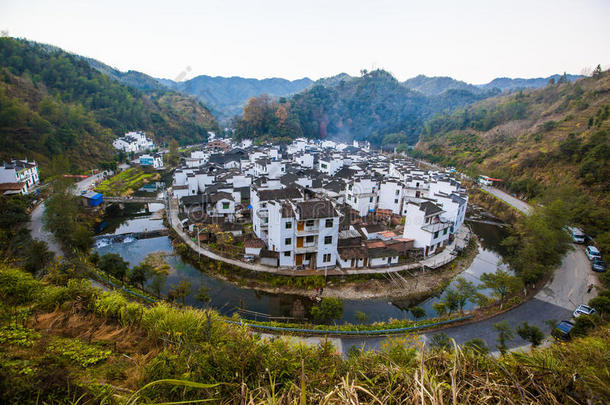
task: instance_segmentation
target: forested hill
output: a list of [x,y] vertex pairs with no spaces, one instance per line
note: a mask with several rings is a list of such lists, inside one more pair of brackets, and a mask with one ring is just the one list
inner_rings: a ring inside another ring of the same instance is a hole
[[[523,91],[482,101],[452,114],[435,117],[426,124],[414,152],[418,156],[447,165],[457,166],[476,174],[484,174],[505,180],[502,184],[512,192],[525,197],[535,197],[551,191],[574,186],[571,197],[588,196],[591,203],[585,206],[578,215],[594,234],[610,228],[610,112],[610,72],[598,70],[592,77],[573,82],[550,84],[540,89]],[[595,224],[590,219],[593,215],[599,219]]]
[[275,139],[288,139],[304,136],[310,138],[328,138],[368,140],[376,146],[383,145],[388,148],[400,144],[415,143],[426,119],[438,112],[466,105],[496,93],[479,91],[475,93],[467,90],[448,90],[439,95],[428,96],[408,88],[398,81],[388,72],[381,70],[366,72],[360,77],[351,77],[344,74],[318,82],[310,88],[289,98],[281,98],[276,101],[267,96],[252,99],[244,109],[243,116],[235,122],[236,138]]
[[241,113],[243,108],[249,99],[264,94],[280,97],[297,93],[309,87],[314,82],[307,78],[292,81],[280,78],[256,79],[237,77],[216,77],[201,75],[187,81],[177,82],[166,79],[158,79],[160,83],[170,88],[196,97],[212,109],[219,118],[226,119]]
[[35,159],[44,166],[53,156],[65,156],[71,162],[73,170],[95,167],[99,162],[111,159],[114,153],[111,143],[113,139],[130,130],[145,130],[157,141],[163,144],[174,138],[181,143],[200,142],[206,138],[208,130],[218,130],[218,124],[210,112],[198,100],[170,91],[155,92],[151,91],[146,93],[123,84],[91,67],[85,59],[53,47],[28,41],[9,38],[0,38],[0,160],[12,157]]

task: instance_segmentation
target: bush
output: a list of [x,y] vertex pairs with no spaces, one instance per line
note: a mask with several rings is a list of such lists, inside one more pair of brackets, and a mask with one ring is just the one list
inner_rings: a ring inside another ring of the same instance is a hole
[[41,284],[39,281],[35,280],[33,276],[20,270],[14,268],[2,267],[0,270],[0,298],[6,303],[14,305],[18,305],[29,304],[33,301],[38,289]]
[[93,311],[97,314],[107,318],[119,321],[121,318],[121,312],[128,303],[127,299],[120,293],[116,291],[109,292],[103,292],[93,301],[92,306]]

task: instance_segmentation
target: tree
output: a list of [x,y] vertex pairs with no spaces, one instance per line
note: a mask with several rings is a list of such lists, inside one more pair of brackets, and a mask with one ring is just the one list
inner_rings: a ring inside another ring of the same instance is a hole
[[191,283],[187,280],[181,280],[179,283],[171,288],[168,294],[168,299],[174,301],[172,300],[180,299],[182,300],[182,304],[185,305],[186,296],[190,293],[191,289]]
[[508,350],[507,343],[515,337],[510,327],[507,322],[508,321],[504,321],[494,324],[494,329],[498,332],[498,336],[497,340],[498,344],[496,346],[501,354],[505,354]]
[[482,283],[482,288],[487,288],[492,290],[492,295],[500,300],[500,308],[501,308],[507,296],[516,294],[522,289],[522,281],[517,277],[512,275],[506,271],[499,268],[495,273],[483,273],[480,278]]
[[450,287],[450,288],[446,289],[444,296],[442,300],[445,307],[449,314],[458,309],[459,305],[460,298],[458,293],[455,289]]
[[601,77],[602,73],[602,69],[600,64],[598,64],[596,68],[594,70],[592,74],[592,77],[596,78]]
[[362,324],[368,321],[368,315],[365,313],[361,311],[356,311],[355,316],[356,320],[360,323]]
[[446,304],[442,301],[438,301],[440,302],[433,303],[432,308],[436,311],[438,316],[444,316],[447,311]]
[[439,332],[441,333],[435,333],[432,337],[430,341],[430,348],[433,350],[446,350],[450,348],[451,346],[451,340],[447,334],[443,332]]
[[203,285],[198,289],[198,290],[195,296],[196,299],[201,302],[207,305],[211,299],[210,295],[209,294],[210,290],[207,286]]
[[489,353],[489,348],[483,340],[479,338],[474,338],[464,343],[464,347],[482,355],[485,355]]
[[338,319],[342,317],[344,308],[343,303],[340,299],[333,297],[324,297],[321,302],[319,306],[312,307],[310,313],[314,319],[319,322],[326,323],[332,320]]
[[177,165],[179,156],[178,151],[178,144],[176,140],[172,139],[169,144],[169,150],[167,156],[167,161],[169,165],[173,166]]
[[517,335],[523,339],[531,343],[532,347],[536,347],[540,345],[544,339],[544,334],[541,329],[534,325],[529,325],[527,321],[526,321],[521,325],[516,328]]
[[422,308],[418,306],[413,307],[409,308],[409,310],[415,319],[419,319],[425,317],[426,315],[426,311]]
[[162,289],[165,285],[167,280],[167,274],[163,272],[155,272],[155,273],[151,281],[150,287],[155,291],[156,295],[160,298]]
[[588,305],[597,310],[601,315],[610,314],[610,297],[603,295],[600,294],[599,296],[589,300]]
[[26,271],[34,274],[46,267],[50,263],[54,256],[54,253],[49,251],[46,243],[42,241],[35,240],[31,240],[28,245],[26,251],[24,267]]
[[98,268],[104,272],[120,280],[123,282],[128,270],[128,263],[122,259],[121,255],[114,253],[109,253],[100,257]]
[[154,270],[153,270],[152,266],[146,263],[141,263],[141,264],[133,267],[129,272],[128,279],[130,283],[139,286],[142,288],[145,281],[146,281],[150,274],[152,274]]
[[476,287],[473,282],[468,281],[463,277],[461,276],[456,278],[455,283],[455,289],[457,293],[456,300],[457,298],[457,305],[460,312],[462,312],[465,305],[469,300],[473,300],[477,295],[477,291]]

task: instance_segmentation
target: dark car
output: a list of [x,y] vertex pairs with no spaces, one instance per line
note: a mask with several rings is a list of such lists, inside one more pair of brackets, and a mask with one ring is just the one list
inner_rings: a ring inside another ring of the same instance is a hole
[[570,332],[574,326],[574,322],[564,320],[559,323],[552,332],[552,336],[556,339],[561,340],[569,340],[570,336]]
[[606,265],[604,261],[600,258],[595,258],[592,262],[592,269],[597,272],[604,272],[606,269]]

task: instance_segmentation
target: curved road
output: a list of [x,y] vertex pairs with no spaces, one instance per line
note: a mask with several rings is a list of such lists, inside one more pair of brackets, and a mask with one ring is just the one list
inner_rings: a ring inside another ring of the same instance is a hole
[[[585,254],[582,246],[574,245],[572,250],[567,253],[563,260],[561,265],[554,273],[547,285],[530,300],[511,310],[483,321],[451,327],[441,330],[460,344],[474,338],[480,338],[493,350],[497,341],[497,333],[492,326],[496,323],[506,321],[513,329],[525,321],[541,328],[545,333],[550,333],[550,328],[544,321],[570,319],[576,306],[582,303],[586,303],[596,295],[595,288],[587,294],[588,287],[592,284],[597,285],[597,278],[591,269],[591,265]],[[353,346],[363,347],[371,349],[377,349],[385,338],[381,337],[362,338],[358,337],[347,337],[334,340],[344,354]],[[532,207],[526,203],[513,197],[502,191],[492,187],[482,187],[487,191],[527,215],[531,212]],[[512,348],[528,345],[521,337],[517,336],[507,345]],[[424,341],[428,341],[435,332],[422,334]]]

